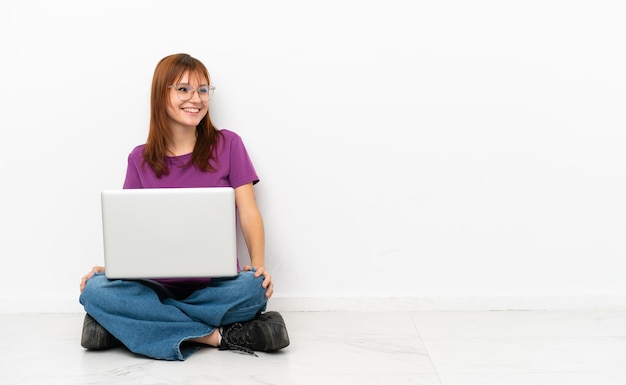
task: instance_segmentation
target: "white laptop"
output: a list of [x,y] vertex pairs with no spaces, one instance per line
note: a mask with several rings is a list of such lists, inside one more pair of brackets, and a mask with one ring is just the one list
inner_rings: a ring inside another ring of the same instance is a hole
[[212,188],[173,188],[104,190],[101,194],[105,268],[105,275],[111,279],[133,279],[236,276],[237,272],[237,260],[236,219],[234,189],[227,187]]

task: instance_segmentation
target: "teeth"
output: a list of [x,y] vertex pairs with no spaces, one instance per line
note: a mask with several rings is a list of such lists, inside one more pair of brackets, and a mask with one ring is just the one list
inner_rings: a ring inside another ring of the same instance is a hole
[[200,110],[201,109],[193,108],[183,108],[184,111],[192,113],[198,113]]

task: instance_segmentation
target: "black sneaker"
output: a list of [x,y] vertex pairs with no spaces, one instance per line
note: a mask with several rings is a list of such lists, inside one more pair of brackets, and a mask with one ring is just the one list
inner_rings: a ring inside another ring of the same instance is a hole
[[81,347],[91,350],[103,350],[113,348],[121,345],[121,342],[112,335],[94,319],[89,314],[85,314],[81,340]]
[[236,323],[222,327],[222,341],[218,350],[235,350],[245,352],[254,355],[254,351],[272,352],[283,348],[289,346],[289,339],[286,327],[283,318],[278,312],[272,311],[258,315],[254,320],[241,323]]

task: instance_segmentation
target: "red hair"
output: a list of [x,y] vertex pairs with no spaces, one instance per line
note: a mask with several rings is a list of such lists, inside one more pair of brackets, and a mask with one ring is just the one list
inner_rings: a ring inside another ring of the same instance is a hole
[[[175,54],[163,58],[157,65],[154,72],[152,84],[150,110],[150,123],[148,137],[143,151],[144,165],[147,163],[159,178],[170,173],[166,161],[167,153],[167,141],[172,133],[167,123],[167,113],[166,105],[169,101],[169,86],[178,82],[187,71],[190,76],[194,75],[200,78],[205,77],[210,84],[209,73],[203,63],[187,54]],[[213,124],[208,111],[206,115],[200,122],[196,128],[196,142],[189,164],[193,164],[199,169],[206,172],[215,171],[210,161],[215,161],[215,149],[221,134]]]

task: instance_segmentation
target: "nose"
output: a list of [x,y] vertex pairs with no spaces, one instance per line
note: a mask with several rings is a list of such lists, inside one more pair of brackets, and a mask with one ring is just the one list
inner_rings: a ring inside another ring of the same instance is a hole
[[194,90],[191,95],[190,100],[195,101],[202,101],[200,97],[199,91],[198,90]]

